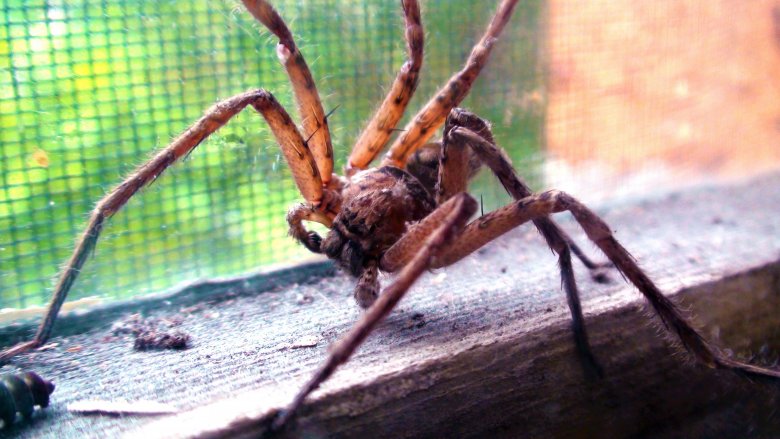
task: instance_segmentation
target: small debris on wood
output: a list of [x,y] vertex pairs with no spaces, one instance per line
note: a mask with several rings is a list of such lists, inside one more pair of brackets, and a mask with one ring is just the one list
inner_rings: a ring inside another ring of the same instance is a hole
[[83,346],[79,345],[74,345],[76,346],[72,346],[66,349],[66,351],[70,353],[74,353],[79,352],[83,350]]
[[34,412],[36,406],[46,408],[49,404],[51,394],[55,388],[54,384],[42,378],[34,372],[29,371],[24,373],[10,374],[3,374],[0,378],[0,419],[2,423],[2,428],[9,428],[17,419],[19,414],[23,420],[30,419]]
[[300,338],[291,344],[290,347],[292,349],[305,348],[310,347],[314,347],[318,345],[319,341],[318,337],[314,336],[305,336]]
[[45,351],[54,349],[59,346],[59,343],[53,342],[52,342],[39,347],[39,348],[36,349],[36,351]]
[[139,351],[156,350],[164,350],[168,349],[175,350],[183,350],[188,348],[190,336],[182,331],[164,332],[149,331],[137,335],[134,344],[134,349]]
[[185,314],[191,314],[199,312],[206,308],[208,304],[204,302],[202,302],[195,305],[187,307],[184,307],[180,309],[180,313]]
[[611,283],[611,279],[608,274],[609,268],[605,267],[591,271],[591,276],[593,280],[597,283],[602,284],[607,284]]
[[447,274],[443,272],[441,272],[436,275],[431,281],[432,285],[437,285],[441,284],[446,280],[447,276]]
[[407,322],[405,329],[417,328],[421,328],[428,323],[424,320],[424,314],[420,313],[415,313]]
[[280,350],[296,349],[305,348],[315,347],[319,344],[320,338],[314,335],[304,336],[296,340],[289,344],[280,345],[277,349]]
[[112,326],[111,331],[112,335],[119,335],[130,334],[135,335],[141,332],[147,328],[149,324],[138,312],[130,315],[122,321],[115,322]]
[[178,316],[170,318],[153,318],[145,319],[141,315],[136,313],[131,315],[123,321],[118,322],[113,325],[112,332],[115,335],[129,334],[135,336],[134,349],[140,351],[168,349],[180,350],[188,348],[191,337],[185,332],[178,330],[172,330],[173,327],[181,326],[183,319]]
[[87,415],[107,415],[111,416],[132,415],[165,415],[178,413],[178,409],[170,405],[161,403],[155,401],[141,400],[135,401],[115,400],[111,401],[101,400],[83,400],[71,403],[67,406],[67,410],[71,412]]
[[303,294],[300,293],[296,295],[296,302],[298,305],[302,305],[312,303],[314,300],[313,296],[307,293]]

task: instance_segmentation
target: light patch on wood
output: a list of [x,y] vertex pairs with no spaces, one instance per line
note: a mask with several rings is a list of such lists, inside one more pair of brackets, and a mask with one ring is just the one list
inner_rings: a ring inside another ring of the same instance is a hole
[[121,400],[83,400],[68,404],[67,410],[71,412],[87,415],[91,414],[104,415],[159,415],[174,414],[178,412],[177,408],[170,405],[148,400],[129,401]]

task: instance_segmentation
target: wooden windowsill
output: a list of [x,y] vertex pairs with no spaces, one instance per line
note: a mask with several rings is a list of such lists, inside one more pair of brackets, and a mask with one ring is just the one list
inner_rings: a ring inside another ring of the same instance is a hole
[[[568,311],[557,274],[556,261],[532,227],[527,225],[453,267],[427,274],[358,352],[307,404],[298,420],[295,436],[366,437],[670,436],[756,436],[780,429],[780,422],[774,414],[777,386],[695,366],[662,336],[638,294],[614,273],[610,285],[596,284],[577,266],[591,342],[608,378],[598,381],[585,380],[572,344]],[[33,369],[57,383],[51,407],[18,432],[20,437],[76,437],[88,431],[104,437],[252,437],[264,429],[269,411],[287,402],[325,356],[327,346],[345,332],[360,314],[351,298],[352,281],[323,264],[222,284],[208,283],[168,296],[95,311],[83,325],[84,316],[68,318],[52,349],[19,356],[10,366]],[[741,184],[697,189],[599,208],[621,241],[665,291],[689,309],[706,336],[721,347],[771,360],[780,348],[780,175],[774,174]],[[129,340],[111,335],[110,322],[138,309],[158,318],[182,318],[181,329],[193,336],[193,346],[184,352],[133,352]],[[96,399],[152,399],[182,408],[181,414],[155,419],[131,417],[85,417],[66,412],[69,401]],[[562,215],[563,225],[583,244],[584,236]],[[9,340],[30,329],[14,327],[0,335]]]

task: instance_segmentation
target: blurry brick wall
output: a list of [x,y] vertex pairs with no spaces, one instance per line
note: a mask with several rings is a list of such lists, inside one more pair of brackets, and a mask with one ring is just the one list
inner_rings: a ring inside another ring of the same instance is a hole
[[635,171],[649,164],[687,173],[724,176],[751,174],[780,165],[780,0],[550,0],[547,35],[548,77],[548,115],[546,133],[547,148],[552,157],[574,166],[596,163],[620,173]]

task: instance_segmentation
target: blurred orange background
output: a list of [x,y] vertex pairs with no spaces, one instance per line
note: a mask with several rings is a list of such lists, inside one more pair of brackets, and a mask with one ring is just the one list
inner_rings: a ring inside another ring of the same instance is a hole
[[636,172],[647,166],[661,167],[673,175],[699,175],[729,177],[753,174],[780,166],[780,0],[648,0],[628,1],[598,0],[585,2],[550,0],[546,47],[548,71],[546,142],[550,156],[576,168],[594,164],[618,174]]

